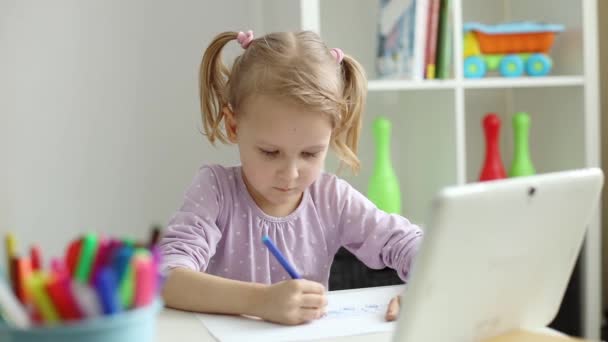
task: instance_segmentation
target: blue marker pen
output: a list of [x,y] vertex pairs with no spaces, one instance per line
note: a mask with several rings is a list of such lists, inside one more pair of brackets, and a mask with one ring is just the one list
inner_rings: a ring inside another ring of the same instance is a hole
[[134,248],[128,244],[124,244],[120,249],[118,249],[112,260],[112,267],[115,273],[116,277],[119,284],[121,283],[126,273],[130,260],[134,253]]
[[116,276],[113,269],[106,266],[97,273],[94,282],[95,288],[97,291],[99,301],[104,314],[107,315],[111,315],[121,311],[121,306],[120,299],[118,295],[118,288]]
[[301,279],[301,277],[298,273],[285,258],[272,241],[267,235],[262,237],[262,241],[274,256],[277,260],[289,274],[292,279]]

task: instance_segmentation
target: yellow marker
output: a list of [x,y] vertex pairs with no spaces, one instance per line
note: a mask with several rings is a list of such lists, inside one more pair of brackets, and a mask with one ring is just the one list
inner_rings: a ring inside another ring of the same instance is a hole
[[45,285],[48,279],[47,275],[40,272],[34,272],[26,281],[29,292],[33,300],[33,303],[43,319],[44,323],[55,323],[59,322],[60,318],[50,298],[46,292]]
[[7,233],[5,236],[5,241],[6,263],[6,269],[7,273],[6,276],[7,280],[9,280],[11,285],[14,284],[14,279],[12,279],[13,274],[12,269],[12,259],[17,256],[16,245],[16,241],[15,236],[11,233]]

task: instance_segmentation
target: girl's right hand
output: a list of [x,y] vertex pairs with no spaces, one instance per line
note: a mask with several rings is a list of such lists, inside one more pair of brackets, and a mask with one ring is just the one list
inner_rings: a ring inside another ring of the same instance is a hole
[[286,280],[266,287],[262,292],[262,300],[258,316],[265,320],[277,323],[289,325],[295,325],[305,323],[320,318],[325,312],[327,304],[327,299],[324,286],[319,283],[307,280],[299,279],[295,280]]

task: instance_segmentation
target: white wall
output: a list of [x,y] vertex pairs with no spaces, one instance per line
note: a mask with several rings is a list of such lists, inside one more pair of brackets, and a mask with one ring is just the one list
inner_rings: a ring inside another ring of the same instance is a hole
[[[0,236],[10,230],[17,235],[22,253],[33,242],[39,243],[47,255],[59,256],[67,241],[81,232],[92,231],[137,238],[145,237],[151,224],[164,224],[181,202],[181,194],[200,165],[212,162],[234,164],[238,162],[235,149],[226,147],[212,148],[201,134],[197,84],[197,71],[203,51],[214,35],[220,31],[254,29],[258,34],[268,30],[295,29],[298,25],[297,4],[276,6],[277,2],[247,1],[222,1],[102,0],[90,1],[68,0],[56,1],[0,0]],[[265,12],[274,8],[273,20],[267,22]],[[232,56],[239,51],[233,43]],[[4,243],[0,251],[4,255]]]

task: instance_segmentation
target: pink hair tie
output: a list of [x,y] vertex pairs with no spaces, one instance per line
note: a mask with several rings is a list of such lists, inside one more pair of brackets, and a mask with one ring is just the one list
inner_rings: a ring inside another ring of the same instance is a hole
[[338,48],[332,48],[330,51],[336,60],[338,64],[342,63],[343,57],[344,59],[344,54],[342,50]]
[[246,32],[238,32],[237,36],[237,40],[240,44],[243,49],[246,49],[250,44],[253,40],[254,38],[252,30],[250,30],[245,33]]

